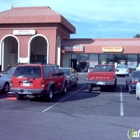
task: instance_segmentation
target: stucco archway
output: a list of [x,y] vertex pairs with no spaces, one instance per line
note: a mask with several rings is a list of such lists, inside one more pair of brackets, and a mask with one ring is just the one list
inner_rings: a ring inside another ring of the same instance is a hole
[[43,62],[46,63],[44,62],[48,63],[49,61],[49,45],[48,40],[44,35],[38,34],[30,38],[28,45],[28,53],[29,63]]
[[18,38],[15,36],[10,34],[5,36],[1,39],[1,44],[0,42],[1,46],[0,49],[1,55],[0,60],[1,70],[4,71],[8,69],[10,67],[14,65],[14,64],[19,62],[19,57],[20,53],[19,55],[20,49],[20,44]]
[[57,54],[56,57],[57,55],[56,59],[57,65],[60,66],[61,64],[61,39],[59,35],[57,38],[56,46],[57,50]]

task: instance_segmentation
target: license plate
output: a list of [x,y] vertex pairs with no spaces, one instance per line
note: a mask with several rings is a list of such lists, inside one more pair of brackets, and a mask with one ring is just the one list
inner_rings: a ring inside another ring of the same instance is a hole
[[23,83],[23,86],[30,86],[30,83]]
[[103,82],[99,82],[96,84],[101,85],[105,85],[105,83]]

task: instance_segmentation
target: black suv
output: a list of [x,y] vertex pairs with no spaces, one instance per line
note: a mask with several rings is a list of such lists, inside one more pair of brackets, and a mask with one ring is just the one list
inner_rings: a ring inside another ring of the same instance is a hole
[[28,96],[29,98],[40,97],[42,96],[45,100],[49,101],[53,99],[53,95],[56,93],[61,92],[65,94],[66,94],[67,90],[67,82],[66,77],[63,72],[61,72],[57,66],[58,65],[36,64],[25,64],[21,65],[18,65],[14,72],[10,82],[10,92],[7,94],[15,94],[16,98],[19,100],[23,99],[25,97],[23,96]]

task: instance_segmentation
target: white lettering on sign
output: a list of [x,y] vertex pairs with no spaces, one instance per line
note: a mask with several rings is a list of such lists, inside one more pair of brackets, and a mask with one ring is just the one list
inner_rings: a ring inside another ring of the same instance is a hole
[[84,51],[83,46],[65,46],[64,49],[64,51],[69,52],[73,51],[76,52],[83,52]]
[[35,35],[36,33],[36,31],[34,30],[13,30],[13,34],[16,35]]

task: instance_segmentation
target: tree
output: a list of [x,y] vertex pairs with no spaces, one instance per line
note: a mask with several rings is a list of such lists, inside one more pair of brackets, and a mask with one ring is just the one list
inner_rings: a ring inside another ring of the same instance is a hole
[[136,34],[133,38],[140,38],[140,34]]

